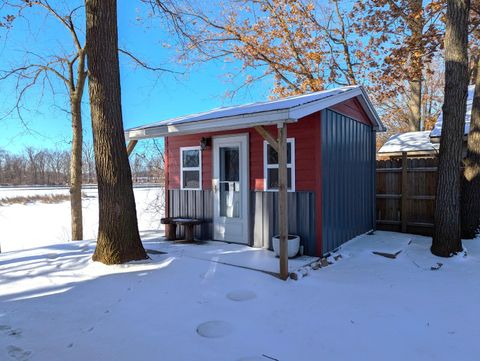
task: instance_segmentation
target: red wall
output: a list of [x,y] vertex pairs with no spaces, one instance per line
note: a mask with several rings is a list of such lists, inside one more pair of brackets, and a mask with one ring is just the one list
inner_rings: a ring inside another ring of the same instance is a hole
[[367,125],[373,125],[370,119],[361,106],[359,101],[355,98],[346,101],[338,104],[329,108],[333,110],[344,115],[346,115]]
[[[198,146],[202,137],[211,137],[224,135],[241,134],[249,133],[250,185],[250,190],[264,190],[263,138],[253,129],[243,129],[235,131],[206,133],[200,133],[191,135],[167,137],[165,142],[167,151],[167,156],[166,177],[169,189],[180,189],[180,147]],[[319,143],[318,133],[312,130],[319,131],[320,125],[319,119],[321,113],[316,113],[302,119],[298,123],[288,124],[287,131],[288,138],[295,138],[295,165],[296,170],[295,174],[297,191],[314,191],[316,187],[316,176],[313,170],[319,167],[319,159],[317,159],[317,152],[313,151],[315,145]],[[212,146],[202,152],[202,189],[211,189],[212,185],[212,173],[213,169],[212,160]],[[276,135],[277,130],[276,126],[266,127],[273,135]]]

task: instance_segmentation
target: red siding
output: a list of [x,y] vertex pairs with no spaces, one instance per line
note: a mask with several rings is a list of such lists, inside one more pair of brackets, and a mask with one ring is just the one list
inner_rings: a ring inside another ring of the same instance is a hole
[[[250,162],[250,189],[255,190],[264,190],[264,184],[263,138],[253,129],[244,129],[240,130],[225,132],[201,133],[191,135],[168,137],[166,139],[167,161],[166,173],[168,189],[180,189],[180,147],[198,146],[201,138],[236,134],[249,134]],[[316,187],[316,179],[315,172],[312,171],[312,167],[318,165],[315,154],[312,150],[319,141],[316,135],[312,130],[319,126],[319,112],[304,118],[297,123],[289,124],[287,130],[287,136],[295,139],[296,191],[314,191]],[[211,189],[212,173],[213,169],[212,160],[212,148],[210,147],[202,152],[202,185],[203,189]],[[275,136],[277,131],[275,126],[266,127]]]
[[329,108],[337,112],[348,116],[356,120],[368,125],[373,125],[370,119],[363,109],[358,100],[354,98],[338,104]]

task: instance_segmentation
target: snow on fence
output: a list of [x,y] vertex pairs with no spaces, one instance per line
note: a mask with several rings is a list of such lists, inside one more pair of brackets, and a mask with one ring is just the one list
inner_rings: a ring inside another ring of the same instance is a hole
[[438,158],[408,158],[404,152],[402,159],[386,160],[377,160],[376,165],[376,217],[377,229],[431,236],[433,230],[434,208],[437,178],[437,172]]

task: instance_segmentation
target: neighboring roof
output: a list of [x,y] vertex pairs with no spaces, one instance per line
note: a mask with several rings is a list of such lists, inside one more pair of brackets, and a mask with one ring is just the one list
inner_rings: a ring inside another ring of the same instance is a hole
[[415,132],[400,133],[391,136],[383,146],[379,149],[378,154],[389,156],[401,155],[403,151],[413,155],[434,154],[438,152],[439,147],[439,143],[432,143],[430,140],[430,131],[419,131]]
[[281,122],[294,122],[303,117],[352,98],[357,98],[368,116],[373,120],[376,130],[383,131],[384,127],[365,91],[362,86],[350,86],[322,91],[265,102],[253,103],[237,106],[218,108],[209,111],[170,119],[126,130],[126,137],[131,140],[193,133],[198,132],[239,129],[262,125],[277,124]]
[[[474,96],[475,86],[476,85],[470,85],[468,88],[468,93],[466,109],[465,124],[465,135],[468,135],[470,127],[470,122],[472,106]],[[434,138],[435,137],[440,137],[441,135],[442,126],[443,122],[443,113],[441,113],[438,118],[433,129],[430,134],[430,137]]]

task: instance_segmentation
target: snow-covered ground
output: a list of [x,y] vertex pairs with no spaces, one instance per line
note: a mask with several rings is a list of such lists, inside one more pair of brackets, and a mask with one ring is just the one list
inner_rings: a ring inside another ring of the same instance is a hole
[[[2,252],[19,250],[65,242],[71,240],[70,221],[70,203],[66,201],[54,204],[46,204],[38,202],[25,205],[19,204],[0,206],[0,246]],[[162,229],[160,222],[161,214],[157,209],[157,197],[161,196],[161,188],[135,188],[134,191],[137,208],[137,214],[139,221],[139,228],[142,232]],[[84,239],[95,239],[98,227],[98,193],[96,189],[86,189],[82,192],[88,196],[82,200],[83,209]],[[68,188],[36,187],[24,188],[0,188],[0,199],[22,196],[69,194]]]
[[[313,272],[301,280],[283,282],[267,274],[217,263],[218,252],[212,252],[211,258],[196,259],[189,250],[203,245],[180,245],[174,252],[152,233],[144,238],[145,247],[150,250],[168,249],[168,254],[149,253],[152,260],[118,266],[107,266],[90,261],[95,243],[83,241],[0,254],[0,360],[222,360],[279,360],[283,361],[322,360],[478,360],[480,350],[480,239],[463,242],[469,252],[450,259],[436,258],[429,253],[429,238],[377,231],[375,235],[358,237],[341,248],[342,258],[332,265]],[[395,253],[402,251],[395,260],[372,254],[372,251]]]

